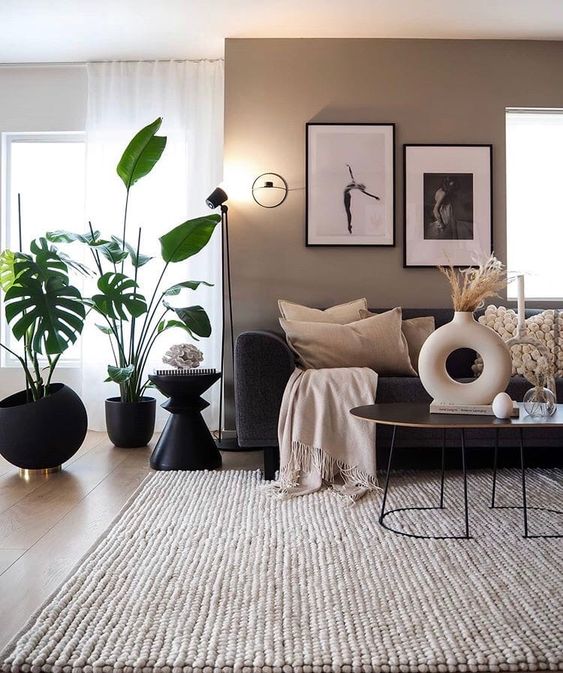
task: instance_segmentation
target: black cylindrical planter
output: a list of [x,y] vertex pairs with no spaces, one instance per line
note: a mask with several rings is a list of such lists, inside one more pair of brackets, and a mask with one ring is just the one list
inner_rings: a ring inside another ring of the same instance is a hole
[[48,470],[59,466],[70,458],[80,447],[86,435],[87,429],[87,416],[85,407],[78,395],[69,387],[61,383],[56,383],[49,386],[49,395],[34,402],[26,402],[26,391],[19,392],[0,401],[0,454],[11,463],[25,470]]
[[137,402],[122,402],[119,397],[113,397],[105,400],[106,425],[108,434],[110,439],[116,447],[127,448],[134,448],[146,446],[150,441],[154,433],[155,421],[156,400],[151,397],[143,397]]

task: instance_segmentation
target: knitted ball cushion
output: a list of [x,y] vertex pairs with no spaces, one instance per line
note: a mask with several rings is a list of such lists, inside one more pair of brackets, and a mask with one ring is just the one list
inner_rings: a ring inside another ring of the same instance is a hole
[[[512,347],[511,352],[513,367],[512,375],[521,375],[534,384],[546,384],[542,373],[547,363],[549,368],[553,367],[555,377],[563,377],[563,353],[560,342],[560,336],[563,331],[563,317],[559,310],[550,309],[531,317],[526,320],[527,336],[536,339],[546,347],[549,353],[549,359],[546,363],[545,359],[533,345],[519,344]],[[480,316],[479,321],[496,331],[506,341],[517,336],[517,329],[518,317],[516,312],[503,306],[489,305],[486,309],[484,315]],[[478,355],[472,368],[475,376],[479,376],[483,368],[482,358]]]

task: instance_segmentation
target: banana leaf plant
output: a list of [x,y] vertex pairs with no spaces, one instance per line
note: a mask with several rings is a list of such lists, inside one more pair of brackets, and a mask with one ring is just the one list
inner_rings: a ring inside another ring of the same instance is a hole
[[36,401],[48,395],[53,374],[61,356],[77,339],[84,326],[87,305],[78,289],[69,282],[69,267],[84,274],[87,270],[83,265],[70,259],[44,238],[39,238],[31,242],[29,253],[4,250],[0,255],[0,288],[4,294],[4,310],[6,319],[15,338],[23,344],[22,352],[18,353],[1,342],[0,347],[11,354],[20,362],[25,376],[27,397],[28,401]]
[[125,187],[125,203],[121,236],[112,235],[105,237],[91,226],[86,233],[75,233],[61,230],[49,232],[46,238],[55,244],[80,242],[89,249],[97,278],[97,292],[91,297],[92,309],[100,319],[95,326],[108,336],[114,361],[107,366],[107,380],[119,384],[121,402],[135,402],[140,400],[149,384],[144,374],[151,351],[158,337],[169,329],[181,328],[195,340],[210,336],[212,328],[206,311],[200,305],[172,306],[169,298],[179,296],[184,290],[193,291],[202,285],[211,285],[205,281],[186,280],[167,287],[162,286],[169,265],[180,263],[197,254],[207,245],[220,218],[217,214],[187,220],[159,238],[161,250],[162,269],[149,298],[142,292],[139,283],[139,269],[152,262],[153,258],[140,252],[142,232],[139,228],[135,245],[127,242],[128,208],[132,187],[152,170],[158,162],[166,146],[166,137],[157,135],[163,119],[158,119],[139,131],[128,144],[117,166],[117,173]]

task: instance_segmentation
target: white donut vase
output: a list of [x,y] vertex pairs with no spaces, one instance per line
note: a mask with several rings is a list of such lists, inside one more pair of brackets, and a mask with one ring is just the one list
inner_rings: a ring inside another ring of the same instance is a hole
[[[472,312],[455,312],[453,320],[432,333],[422,346],[419,358],[419,374],[422,384],[435,402],[461,404],[490,404],[498,393],[506,389],[512,373],[512,365],[510,353],[502,338],[490,328],[476,321]],[[447,358],[452,352],[461,348],[471,348],[481,355],[483,362],[483,370],[480,376],[471,382],[463,383],[451,378],[446,369]]]

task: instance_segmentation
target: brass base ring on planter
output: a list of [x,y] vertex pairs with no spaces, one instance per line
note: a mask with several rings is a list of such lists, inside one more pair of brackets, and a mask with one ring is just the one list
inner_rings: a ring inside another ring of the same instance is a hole
[[62,465],[58,465],[50,468],[37,469],[33,469],[19,468],[19,476],[23,479],[27,481],[31,479],[36,476],[44,476],[62,471]]

